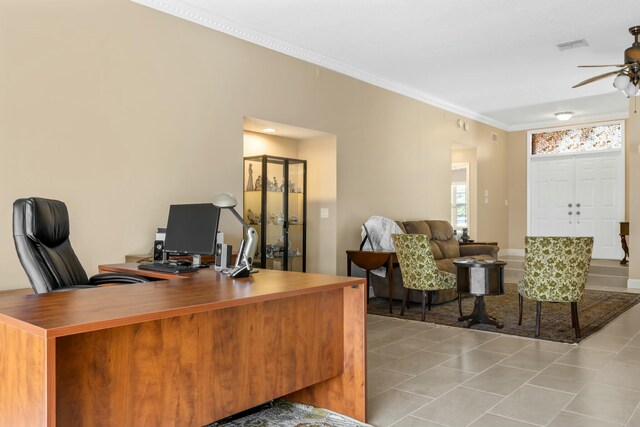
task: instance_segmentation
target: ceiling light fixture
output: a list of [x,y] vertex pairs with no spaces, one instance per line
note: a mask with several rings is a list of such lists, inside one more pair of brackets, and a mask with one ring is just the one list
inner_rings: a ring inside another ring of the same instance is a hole
[[276,129],[272,128],[266,128],[262,129],[264,131],[262,132],[268,133],[272,133],[276,132]]
[[559,113],[555,113],[555,116],[558,120],[563,121],[567,121],[573,117],[574,113],[572,112],[557,112]]

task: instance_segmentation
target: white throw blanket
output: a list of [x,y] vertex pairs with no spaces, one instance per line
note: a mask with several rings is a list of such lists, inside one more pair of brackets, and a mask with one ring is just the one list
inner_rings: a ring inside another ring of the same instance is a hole
[[[404,233],[400,227],[391,219],[380,216],[371,216],[364,224],[361,231],[362,240],[367,239],[362,249],[364,251],[375,251],[396,252],[391,235]],[[381,277],[386,277],[386,268],[382,267],[371,272]]]

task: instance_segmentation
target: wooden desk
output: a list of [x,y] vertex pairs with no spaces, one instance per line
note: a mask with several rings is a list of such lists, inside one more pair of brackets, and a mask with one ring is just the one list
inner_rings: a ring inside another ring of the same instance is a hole
[[[365,308],[364,279],[264,270],[248,278],[233,280],[209,268],[161,281],[48,294],[0,296],[0,373],[0,426],[196,426],[203,425],[281,396],[336,411],[363,421],[366,413]],[[134,263],[100,267],[100,272],[121,271],[141,273]]]

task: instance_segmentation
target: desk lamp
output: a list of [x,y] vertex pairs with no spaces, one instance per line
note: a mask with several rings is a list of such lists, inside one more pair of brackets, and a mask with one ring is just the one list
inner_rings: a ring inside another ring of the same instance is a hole
[[247,240],[242,240],[234,267],[228,270],[226,274],[232,277],[248,277],[251,272],[253,259],[256,253],[258,241],[258,235],[256,229],[248,225],[239,214],[235,208],[237,201],[235,197],[229,193],[218,193],[213,198],[213,205],[222,209],[229,209],[243,226],[247,233]]

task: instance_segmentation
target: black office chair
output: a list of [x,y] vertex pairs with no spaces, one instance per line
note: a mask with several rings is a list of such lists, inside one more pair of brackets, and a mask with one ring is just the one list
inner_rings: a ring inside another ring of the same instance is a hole
[[101,284],[114,283],[135,283],[148,282],[146,278],[137,275],[115,273],[101,274],[88,278],[71,245],[69,237],[69,218],[66,205],[62,201],[35,198],[17,199],[13,205],[13,230],[14,240],[18,256],[22,265],[26,272],[35,293],[44,293],[70,290],[80,288],[93,288]]

